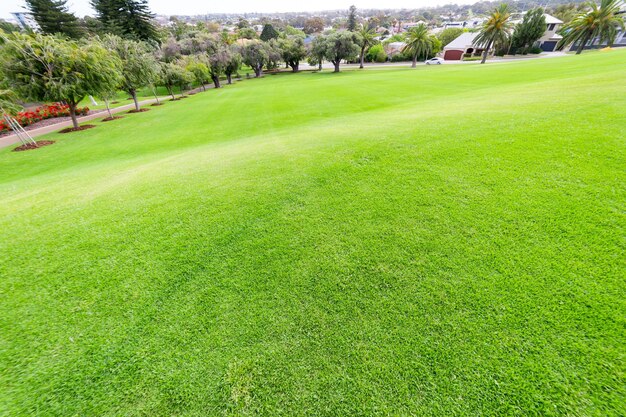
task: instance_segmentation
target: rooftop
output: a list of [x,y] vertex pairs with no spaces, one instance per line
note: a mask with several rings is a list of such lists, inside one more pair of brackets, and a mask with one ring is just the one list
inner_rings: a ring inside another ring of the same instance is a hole
[[465,32],[460,35],[455,39],[447,45],[446,45],[444,49],[464,49],[473,44],[474,38],[479,34],[477,33]]

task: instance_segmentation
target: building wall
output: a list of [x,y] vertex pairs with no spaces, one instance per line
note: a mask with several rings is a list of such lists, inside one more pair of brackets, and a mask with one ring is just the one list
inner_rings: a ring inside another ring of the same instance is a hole
[[546,30],[543,35],[539,40],[540,43],[547,41],[549,41],[556,36],[558,36],[557,31],[561,29],[562,24],[547,24],[546,26]]
[[[612,47],[626,47],[626,31],[621,31],[616,37],[615,41]],[[596,38],[592,46],[588,45],[583,49],[600,49],[608,46],[606,42],[599,44]],[[575,44],[570,45],[569,50],[572,51],[576,51],[578,47],[578,43],[573,43]]]

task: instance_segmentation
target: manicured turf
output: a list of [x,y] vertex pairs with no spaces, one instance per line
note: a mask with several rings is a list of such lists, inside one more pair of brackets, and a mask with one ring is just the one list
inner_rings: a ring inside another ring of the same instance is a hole
[[468,65],[272,76],[201,94],[75,134],[47,136],[60,142],[48,147],[21,153],[0,150],[0,414],[4,416],[211,416],[215,415],[618,416],[626,414],[625,168],[626,50],[508,64]]

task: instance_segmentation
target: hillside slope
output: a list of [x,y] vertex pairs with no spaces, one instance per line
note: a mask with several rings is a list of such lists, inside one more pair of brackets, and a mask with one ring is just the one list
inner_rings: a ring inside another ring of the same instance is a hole
[[205,93],[71,135],[49,135],[57,144],[29,152],[0,152],[0,415],[184,416],[229,415],[554,415],[617,416],[626,414],[624,377],[626,289],[624,280],[626,83],[626,50],[517,63],[272,76]]

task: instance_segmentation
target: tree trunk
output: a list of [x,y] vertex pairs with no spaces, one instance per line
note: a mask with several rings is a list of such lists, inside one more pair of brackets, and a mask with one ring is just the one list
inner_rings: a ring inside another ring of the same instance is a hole
[[232,84],[232,74],[228,73],[230,74],[227,74],[227,82],[229,85]]
[[334,72],[336,73],[340,72],[340,60],[336,60],[338,61],[332,61],[334,65]]
[[414,54],[412,60],[412,68],[416,68],[417,60],[417,54]]
[[79,127],[78,121],[76,115],[76,104],[71,102],[68,102],[70,116],[73,124],[73,128],[76,129],[80,128]]
[[172,86],[168,86],[166,87],[167,89],[169,94],[171,95],[172,99],[175,99],[176,98],[174,94]]
[[134,89],[129,91],[133,99],[136,111],[138,111],[140,110],[140,106],[137,98],[136,89],[135,91]]
[[218,89],[221,87],[220,82],[219,76],[212,76],[212,78],[215,88]]
[[156,103],[159,104],[160,104],[160,101],[157,94],[156,88],[154,88],[152,89],[153,93],[154,97],[155,95]]
[[293,72],[295,73],[299,71],[299,63],[293,62],[289,64],[291,67]]
[[110,118],[112,119],[113,117],[112,113],[109,106],[109,102],[108,99],[106,99],[104,100],[106,108],[106,109],[108,113]]
[[489,51],[493,42],[493,39],[490,39],[485,50],[483,52],[483,56],[481,62],[481,64],[484,64],[486,62]]
[[360,61],[360,69],[363,69],[364,67],[364,58],[365,50],[364,46],[361,50]]
[[584,38],[577,49],[576,54],[577,55],[581,54],[589,40],[590,36],[589,34],[586,34]]
[[318,65],[318,70],[321,71],[322,71],[323,67],[323,63],[322,59],[320,59]]

